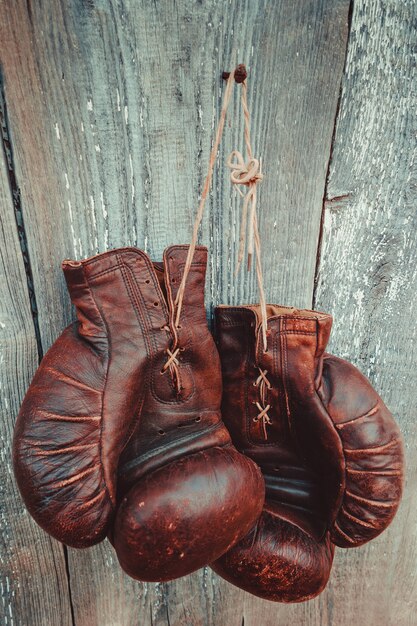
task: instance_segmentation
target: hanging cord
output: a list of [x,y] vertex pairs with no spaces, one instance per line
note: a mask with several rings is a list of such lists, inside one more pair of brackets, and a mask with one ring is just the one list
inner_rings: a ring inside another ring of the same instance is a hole
[[[238,261],[236,271],[236,275],[238,273],[244,253],[245,243],[245,239],[247,236],[248,244],[248,262],[247,266],[249,271],[251,264],[253,253],[254,216],[256,209],[256,187],[257,183],[262,181],[263,177],[261,170],[261,161],[253,157],[250,139],[250,116],[247,104],[247,87],[246,83],[242,83],[242,88],[241,101],[244,114],[245,132],[244,130],[247,158],[247,163],[246,165],[241,153],[237,150],[232,151],[227,160],[227,166],[232,170],[230,177],[232,183],[236,185],[236,189],[244,199],[241,222],[239,248]],[[246,185],[249,189],[245,195],[237,185]],[[249,203],[251,207],[249,222],[247,221]]]
[[[178,335],[177,330],[180,326],[180,319],[187,278],[190,270],[197,242],[198,230],[202,220],[206,200],[210,187],[215,163],[224,127],[226,117],[226,113],[231,99],[235,70],[233,70],[229,76],[226,87],[224,99],[214,143],[210,155],[208,169],[198,209],[193,228],[193,232],[191,242],[188,251],[181,281],[174,303],[174,308],[170,324],[173,324],[173,343],[170,349],[166,350],[168,358],[162,369],[162,373],[169,371],[174,382],[178,396],[181,391],[181,385],[178,356],[180,349],[178,345]],[[162,328],[171,330],[169,326]]]
[[[174,304],[175,311],[174,316],[174,324],[178,329],[187,279],[190,270],[197,242],[198,230],[202,220],[206,201],[209,192],[218,151],[224,128],[227,110],[231,100],[234,80],[242,85],[242,104],[245,120],[245,140],[248,157],[248,165],[244,164],[243,158],[238,151],[233,151],[232,155],[238,155],[237,168],[234,164],[232,174],[236,179],[231,181],[237,185],[243,184],[249,186],[249,191],[245,198],[244,207],[244,217],[250,202],[250,208],[248,240],[248,251],[252,256],[253,244],[254,244],[256,259],[256,268],[260,299],[262,333],[264,350],[267,351],[267,340],[266,336],[267,322],[266,308],[261,263],[260,241],[257,222],[256,209],[256,185],[263,177],[259,169],[259,162],[253,158],[250,140],[250,117],[247,105],[246,90],[246,71],[244,65],[238,65],[228,76],[224,75],[227,80],[225,93],[215,138],[210,155],[208,169],[198,209],[193,228],[192,238],[188,251],[182,278]],[[174,344],[171,349],[172,354],[177,350],[177,338],[175,333]],[[243,234],[243,240],[245,236],[246,225]],[[227,164],[231,163],[230,156]],[[247,222],[247,214],[244,221]]]
[[[241,153],[236,150],[232,151],[227,160],[227,165],[231,171],[231,181],[244,199],[242,213],[238,259],[236,271],[236,276],[239,271],[244,254],[245,244],[245,238],[247,242],[247,252],[248,256],[247,265],[250,271],[254,247],[256,258],[256,270],[259,294],[261,314],[261,326],[264,351],[267,352],[267,317],[261,258],[261,248],[256,209],[257,191],[257,184],[262,181],[261,161],[253,157],[250,136],[250,115],[247,103],[247,86],[245,80],[241,85],[241,102],[244,115],[244,130],[247,158],[246,165]],[[248,190],[245,195],[240,189],[239,185],[247,186]]]
[[233,70],[228,77],[223,104],[217,129],[215,140],[210,155],[208,169],[197,213],[193,228],[193,233],[185,264],[182,278],[174,304],[176,308],[175,323],[178,328],[183,301],[185,291],[185,287],[194,254],[197,241],[198,230],[202,220],[206,200],[210,187],[217,155],[224,127],[228,107],[231,99],[235,70]]

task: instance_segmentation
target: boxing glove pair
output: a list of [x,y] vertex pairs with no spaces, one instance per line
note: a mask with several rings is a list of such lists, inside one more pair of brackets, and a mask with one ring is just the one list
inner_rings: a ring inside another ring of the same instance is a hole
[[402,438],[393,417],[367,379],[351,364],[325,352],[333,319],[325,313],[268,305],[267,310],[267,345],[265,350],[261,335],[260,306],[219,307],[215,310],[217,343],[221,359],[224,390],[222,407],[225,423],[237,448],[261,467],[266,485],[266,501],[261,517],[248,535],[212,565],[213,569],[231,583],[262,598],[284,602],[295,602],[309,599],[320,593],[327,583],[332,564],[335,545],[346,548],[360,546],[380,534],[393,519],[401,498],[404,466]]
[[139,580],[162,581],[185,575],[215,560],[249,532],[261,513],[264,500],[264,482],[257,464],[235,450],[220,415],[222,385],[219,357],[207,325],[204,304],[204,290],[207,250],[197,246],[187,280],[179,323],[175,319],[175,298],[182,278],[188,246],[174,246],[165,250],[163,263],[153,263],[143,251],[133,248],[114,250],[80,262],[64,261],[63,271],[78,320],[66,328],[42,360],[22,404],[15,428],[13,447],[14,473],[27,509],[40,526],[60,542],[82,549],[110,537],[124,571]]
[[[222,362],[224,390],[221,410],[234,443],[244,456],[237,453],[220,418],[221,381],[218,355],[207,326],[204,308],[204,285],[207,251],[198,247],[193,257],[179,325],[174,322],[175,299],[186,259],[187,246],[175,246],[165,251],[163,264],[152,263],[145,253],[133,248],[112,251],[81,262],[66,261],[62,266],[78,320],[67,328],[45,356],[24,399],[16,425],[13,452],[16,478],[27,508],[38,523],[55,538],[73,547],[88,547],[110,536],[123,569],[140,580],[166,580],[184,575],[208,563],[227,580],[263,598],[290,602],[308,599],[323,590],[330,572],[335,544],[347,547],[361,544],[379,534],[393,518],[401,496],[403,465],[401,437],[392,417],[366,379],[350,364],[324,353],[332,322],[327,314],[268,306],[268,351],[264,351],[261,339],[259,306],[219,307],[216,311],[217,340]],[[266,482],[267,497],[263,513],[264,486],[258,465]]]

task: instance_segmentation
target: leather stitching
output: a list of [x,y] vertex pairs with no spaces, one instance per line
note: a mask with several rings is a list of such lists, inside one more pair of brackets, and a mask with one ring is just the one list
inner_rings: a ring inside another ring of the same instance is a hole
[[337,522],[337,520],[336,518],[333,524],[333,527],[346,541],[352,545],[356,545],[356,541],[350,537],[342,530]]
[[292,384],[288,375],[288,347],[286,339],[286,321],[284,318],[283,323],[283,332],[281,337],[281,341],[283,353],[282,372],[282,376],[284,392],[285,406],[287,415],[287,419],[292,431],[292,422],[289,401],[288,387]]
[[245,366],[244,379],[245,383],[244,387],[245,403],[245,410],[246,438],[248,443],[257,444],[259,443],[252,438],[251,430],[252,424],[252,417],[250,416],[249,395],[249,385],[251,365],[252,360],[251,355],[249,336],[247,332],[245,335],[246,345],[246,353]]
[[[145,300],[140,289],[131,284],[135,279],[131,268],[122,261],[123,270],[127,270],[126,279],[122,270],[122,275],[132,304],[140,322],[143,321],[141,325],[144,330],[145,343],[147,344],[147,357],[149,361],[157,357],[159,350],[153,332],[150,332],[149,317],[148,315],[148,325],[142,314],[142,307],[146,310]],[[155,391],[155,368],[151,367],[149,388],[152,396],[156,401],[168,405],[179,405],[183,403],[183,399],[179,399],[165,400],[159,397]],[[193,383],[193,390],[187,400],[191,400],[196,391],[194,379],[191,375]],[[165,298],[163,298],[164,311],[167,318],[167,311],[165,302]],[[188,369],[189,373],[191,368],[187,363],[182,366]],[[151,272],[153,282],[155,287],[155,278],[153,272]],[[137,301],[139,297],[142,302]]]
[[376,529],[376,528],[375,524],[373,524],[364,520],[363,520],[358,517],[351,514],[346,508],[344,504],[343,504],[340,510],[343,514],[345,516],[349,519],[355,524],[357,524],[366,528],[370,528],[374,530]]
[[[152,355],[152,346],[156,352],[156,346],[149,343],[148,336],[152,337],[150,342],[154,343],[152,333],[147,332],[149,329],[146,317],[143,315],[141,306],[137,296],[130,277],[131,269],[122,262],[120,266],[122,278],[129,296],[132,305],[142,330],[147,350],[147,358],[149,359]],[[142,300],[142,304],[146,311],[146,308],[141,292],[138,290],[140,299]]]
[[[150,347],[147,340],[148,336],[146,322],[142,315],[133,292],[128,273],[126,271],[127,268],[122,259],[120,265],[121,276],[136,316],[142,329],[145,340],[145,345],[147,354],[146,359],[149,364],[150,361]],[[134,417],[126,433],[125,440],[121,448],[124,449],[134,432],[140,417],[143,405],[146,395],[146,388],[148,384],[149,376],[149,369],[147,366],[144,378],[143,392],[140,394],[134,410]]]
[[[142,454],[139,458],[133,459],[121,467],[119,471],[123,473],[158,454],[170,447],[166,444],[163,446],[158,446],[151,450]],[[188,433],[180,438],[176,438],[172,443],[176,445],[185,441],[189,441],[191,439],[198,439],[207,434],[223,427],[223,423],[219,420],[205,429],[204,431],[200,430],[192,434]],[[219,448],[224,446],[215,446]],[[230,445],[229,443],[224,445]]]
[[117,264],[111,267],[96,273],[89,276],[89,280],[93,280],[104,275],[112,273],[120,269],[120,265],[118,262]]
[[86,274],[83,267],[83,272],[86,285],[92,300],[96,307],[100,318],[106,331],[106,336],[108,351],[103,391],[101,405],[101,413],[99,439],[99,454],[101,478],[111,507],[114,512],[116,506],[111,497],[105,477],[102,452],[102,445],[104,422],[104,400],[108,378],[111,356],[111,343],[109,330],[102,312],[95,299]]
[[344,422],[340,422],[339,424],[336,424],[336,428],[341,429],[342,429],[346,426],[348,426],[357,421],[361,419],[365,419],[369,417],[371,417],[376,414],[376,413],[379,409],[380,403],[378,400],[377,403],[368,411],[364,414],[359,415]]

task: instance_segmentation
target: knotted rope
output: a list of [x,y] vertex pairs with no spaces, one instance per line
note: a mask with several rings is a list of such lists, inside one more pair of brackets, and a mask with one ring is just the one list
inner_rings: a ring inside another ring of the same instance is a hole
[[[261,169],[261,161],[253,157],[250,136],[250,115],[247,103],[247,86],[244,80],[241,85],[241,103],[244,114],[244,134],[247,157],[246,165],[241,153],[236,150],[232,151],[227,160],[227,165],[231,170],[231,181],[244,199],[242,212],[238,258],[236,273],[238,273],[244,255],[245,239],[247,239],[247,250],[248,256],[247,267],[250,271],[254,246],[256,257],[256,270],[260,302],[262,335],[264,350],[267,351],[267,321],[266,302],[264,290],[261,257],[261,247],[257,221],[256,205],[257,195],[256,185],[264,179]],[[244,185],[248,187],[246,195],[240,190],[239,185]],[[248,220],[248,209],[250,205],[250,211]]]
[[[242,156],[238,151],[233,151],[227,162],[229,167],[233,165],[232,182],[237,185],[247,185],[249,189],[244,202],[239,251],[238,268],[243,257],[241,250],[246,231],[246,224],[249,220],[248,243],[248,265],[252,256],[253,246],[255,250],[257,278],[259,289],[262,324],[262,333],[264,350],[267,351],[267,340],[266,336],[267,322],[266,308],[261,264],[260,241],[257,222],[256,209],[256,185],[263,178],[257,159],[253,159],[250,137],[250,116],[247,104],[246,70],[243,65],[239,65],[228,76],[224,98],[214,142],[211,150],[207,172],[195,221],[190,245],[188,251],[181,281],[174,304],[174,324],[178,327],[180,319],[187,279],[191,266],[197,242],[198,230],[203,217],[206,200],[209,192],[218,151],[222,136],[227,112],[231,99],[234,80],[242,85],[242,96],[241,100],[244,113],[245,127],[244,131],[248,162],[246,166]],[[173,354],[177,348],[176,340],[171,350]],[[231,159],[237,156],[237,162],[233,164]],[[250,203],[250,215],[248,221],[247,214]]]
[[[244,254],[246,232],[248,227],[247,223],[248,207],[250,202],[251,206],[251,212],[249,222],[249,228],[247,236],[248,240],[248,270],[250,270],[253,251],[253,216],[256,209],[256,184],[262,180],[263,176],[260,170],[260,162],[256,159],[251,159],[246,165],[242,155],[239,151],[235,150],[229,155],[226,164],[232,171],[230,177],[231,181],[236,187],[240,195],[244,198],[241,222],[238,259],[236,274],[238,273]],[[250,187],[245,195],[237,185],[245,185]]]

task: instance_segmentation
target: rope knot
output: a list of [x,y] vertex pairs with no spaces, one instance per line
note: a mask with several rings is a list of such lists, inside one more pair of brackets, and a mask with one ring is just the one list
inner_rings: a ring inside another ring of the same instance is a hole
[[[226,163],[231,171],[230,179],[233,184],[250,186],[255,185],[263,180],[263,175],[261,171],[261,164],[259,160],[253,157],[251,158],[245,163],[244,159],[240,151],[234,149],[229,156]],[[237,187],[240,194],[243,195],[239,188]]]
[[[250,269],[253,252],[256,252],[256,270],[259,289],[260,306],[262,322],[261,326],[264,351],[267,351],[267,314],[261,265],[261,247],[256,214],[256,193],[257,185],[263,178],[261,167],[261,161],[253,157],[250,138],[250,115],[247,103],[246,67],[239,65],[228,76],[220,117],[210,155],[208,168],[193,229],[193,233],[186,260],[180,285],[174,303],[174,315],[175,325],[179,324],[187,278],[189,273],[197,241],[199,227],[203,217],[205,203],[209,192],[215,163],[226,119],[226,113],[230,103],[234,80],[241,84],[241,100],[244,116],[244,135],[248,160],[246,164],[240,151],[234,150],[229,157],[227,164],[231,171],[231,181],[244,199],[240,232],[239,252],[236,273],[237,274],[244,254],[245,238],[247,238],[248,262],[248,268]],[[243,194],[239,187],[241,185],[246,185],[248,189],[247,193]]]
[[[250,137],[250,115],[247,103],[247,86],[245,80],[241,85],[241,101],[244,117],[244,134],[247,158],[246,164],[240,151],[233,150],[226,161],[226,165],[231,171],[230,179],[243,199],[243,204],[240,228],[239,247],[235,276],[238,274],[245,251],[245,240],[247,244],[247,267],[250,271],[254,251],[256,255],[256,271],[259,290],[260,306],[262,322],[261,326],[264,351],[267,351],[267,315],[261,264],[261,247],[257,217],[257,186],[263,179],[261,160],[256,159],[253,155]],[[241,191],[240,184],[248,187],[246,194]]]

